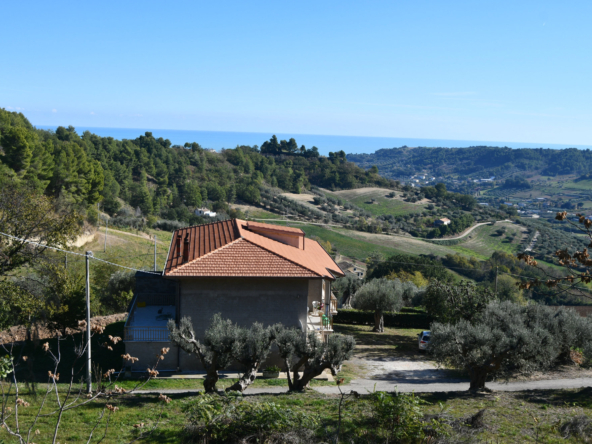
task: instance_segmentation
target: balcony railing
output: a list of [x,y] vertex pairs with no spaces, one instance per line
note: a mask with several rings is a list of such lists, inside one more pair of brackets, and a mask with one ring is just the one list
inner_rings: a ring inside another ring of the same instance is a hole
[[169,342],[169,332],[168,328],[164,327],[124,327],[124,341],[154,342]]

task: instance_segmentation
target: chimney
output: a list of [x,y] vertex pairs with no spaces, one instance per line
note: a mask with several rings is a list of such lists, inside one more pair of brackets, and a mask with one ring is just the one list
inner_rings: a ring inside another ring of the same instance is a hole
[[302,230],[296,228],[253,222],[249,221],[247,224],[247,228],[251,231],[260,235],[277,241],[290,246],[303,250],[304,248],[304,242],[305,236]]

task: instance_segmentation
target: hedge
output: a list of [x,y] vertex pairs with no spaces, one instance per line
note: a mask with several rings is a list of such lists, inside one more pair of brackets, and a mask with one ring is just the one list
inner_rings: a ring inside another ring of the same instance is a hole
[[[409,309],[399,313],[391,312],[384,312],[384,326],[388,327],[429,329],[433,318],[424,312]],[[374,324],[374,311],[350,309],[339,309],[338,314],[333,316],[333,322],[337,324],[347,324],[370,325]]]

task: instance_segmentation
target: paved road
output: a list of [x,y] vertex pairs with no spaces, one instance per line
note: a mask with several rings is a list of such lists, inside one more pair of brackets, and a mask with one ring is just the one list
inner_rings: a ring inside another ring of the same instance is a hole
[[[427,393],[438,392],[467,391],[469,387],[468,381],[421,383],[407,383],[399,381],[374,379],[359,379],[353,381],[348,385],[341,387],[342,391],[347,392],[354,390],[362,394],[375,390],[380,391],[421,392]],[[576,378],[574,379],[563,379],[505,383],[487,382],[486,387],[495,391],[514,391],[537,390],[566,389],[592,386],[592,378]],[[140,394],[185,394],[196,393],[200,391],[196,389],[165,389],[161,390],[141,390],[134,392]],[[271,387],[267,388],[250,388],[244,393],[253,395],[262,394],[276,394],[288,392],[286,387]],[[325,394],[340,394],[336,386],[313,387],[317,392]]]

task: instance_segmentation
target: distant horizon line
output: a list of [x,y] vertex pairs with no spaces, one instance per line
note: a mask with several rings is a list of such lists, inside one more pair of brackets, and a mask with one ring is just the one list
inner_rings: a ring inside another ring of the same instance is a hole
[[[414,148],[418,147],[437,148],[467,148],[473,146],[479,146],[506,147],[514,149],[527,148],[533,149],[537,148],[560,149],[574,148],[579,149],[592,149],[592,144],[568,144],[528,142],[518,142],[483,140],[453,139],[420,138],[414,137],[370,136],[327,134],[295,133],[251,131],[194,130],[184,129],[113,127],[88,126],[84,125],[77,126],[71,125],[77,130],[101,130],[101,132],[112,130],[121,131],[139,131],[141,136],[146,132],[204,133],[217,134],[248,135],[261,135],[268,138],[275,135],[298,137],[306,137],[353,139],[372,139],[377,142],[390,140],[394,143],[397,139],[404,146]],[[39,124],[34,126],[39,129],[54,130],[63,125],[45,125]],[[415,141],[422,142],[412,147],[402,141]],[[397,146],[384,146],[379,148],[375,146],[374,150],[397,148]],[[175,143],[168,137],[164,137],[176,145],[182,145],[182,143]],[[456,143],[465,146],[451,146]],[[364,154],[364,152],[356,153],[350,152],[350,154]],[[433,146],[428,144],[434,142]],[[109,137],[104,135],[100,137]]]

